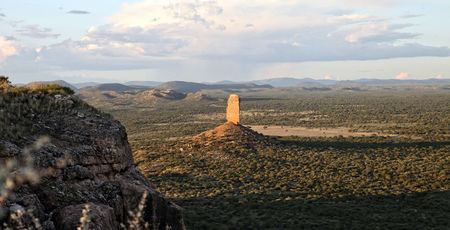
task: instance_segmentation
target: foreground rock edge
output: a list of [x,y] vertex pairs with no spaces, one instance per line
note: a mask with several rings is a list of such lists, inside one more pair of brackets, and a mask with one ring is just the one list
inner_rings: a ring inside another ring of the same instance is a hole
[[[49,95],[25,95],[13,96],[0,95],[0,102],[7,112],[5,118],[5,125],[17,115],[16,107],[19,102],[22,110],[33,114],[19,114],[21,119],[26,119],[33,124],[33,129],[37,132],[25,133],[17,138],[0,137],[0,161],[17,158],[23,148],[29,145],[41,135],[46,134],[50,139],[52,143],[32,152],[36,168],[54,168],[51,173],[42,178],[39,184],[33,185],[24,185],[17,188],[13,196],[1,204],[0,208],[4,215],[0,219],[0,223],[11,223],[11,219],[6,217],[16,209],[31,210],[33,215],[41,221],[43,229],[75,229],[79,224],[83,207],[89,203],[91,207],[91,228],[96,229],[119,229],[121,223],[127,225],[130,219],[129,212],[137,209],[144,191],[149,194],[142,212],[142,220],[154,229],[185,229],[180,207],[161,196],[138,170],[134,164],[125,129],[119,122],[96,110],[73,96]],[[62,169],[57,166],[58,160],[63,158],[67,163]]]

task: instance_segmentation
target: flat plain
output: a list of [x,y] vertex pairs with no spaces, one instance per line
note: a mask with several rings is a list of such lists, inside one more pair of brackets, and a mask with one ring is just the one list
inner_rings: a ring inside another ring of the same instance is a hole
[[202,132],[211,129],[225,122],[226,98],[230,92],[206,91],[207,99],[124,102],[117,103],[113,100],[92,103],[111,114],[125,125],[134,153],[136,162],[144,173],[163,194],[183,207],[187,226],[191,229],[331,229],[377,229],[444,229],[450,226],[450,91],[443,89],[402,89],[377,89],[365,91],[348,91],[338,90],[314,92],[296,89],[277,89],[237,92],[241,98],[241,121],[243,125],[253,127],[256,131],[273,136],[263,141],[247,141],[246,136],[209,140],[193,145],[192,138]]

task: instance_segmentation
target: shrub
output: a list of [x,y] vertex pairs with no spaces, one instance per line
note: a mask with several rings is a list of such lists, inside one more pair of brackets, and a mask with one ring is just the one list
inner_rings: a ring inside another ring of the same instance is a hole
[[0,76],[0,89],[6,89],[10,87],[11,87],[11,82],[10,82],[8,77],[1,75]]

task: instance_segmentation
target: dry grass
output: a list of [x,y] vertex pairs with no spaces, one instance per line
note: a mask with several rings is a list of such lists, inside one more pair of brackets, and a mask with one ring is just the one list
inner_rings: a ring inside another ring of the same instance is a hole
[[89,223],[91,222],[90,213],[90,205],[88,204],[87,203],[82,211],[82,214],[80,218],[80,224],[77,228],[77,230],[88,230],[89,228]]
[[133,230],[140,230],[149,229],[150,224],[143,219],[144,210],[146,202],[147,202],[148,192],[144,191],[138,206],[135,211],[129,211],[128,228],[128,229]]

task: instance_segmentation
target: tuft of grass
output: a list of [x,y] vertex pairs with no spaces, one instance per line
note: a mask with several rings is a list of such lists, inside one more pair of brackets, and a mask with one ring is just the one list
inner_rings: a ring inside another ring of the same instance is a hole
[[77,230],[88,230],[89,228],[89,223],[91,222],[90,213],[90,205],[88,204],[87,203],[82,211],[82,214],[80,218],[80,224],[77,228]]
[[141,199],[136,210],[127,212],[129,213],[128,222],[128,228],[126,228],[122,223],[121,227],[132,230],[140,230],[149,229],[150,224],[143,219],[143,217],[145,206],[147,201],[148,193],[146,190],[142,195]]

